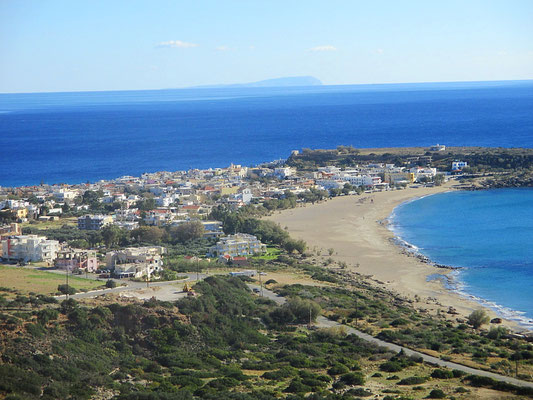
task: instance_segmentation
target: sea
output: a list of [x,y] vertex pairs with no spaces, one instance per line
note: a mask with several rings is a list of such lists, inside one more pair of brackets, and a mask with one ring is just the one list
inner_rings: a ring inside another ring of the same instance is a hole
[[455,191],[423,197],[404,203],[396,208],[390,218],[390,227],[395,234],[409,249],[427,257],[436,264],[459,268],[446,278],[438,273],[428,279],[443,279],[448,288],[481,304],[491,308],[504,317],[513,320],[528,328],[533,330],[533,188],[518,188],[475,191]]
[[[248,166],[288,157],[291,151],[306,148],[334,148],[340,145],[351,145],[357,148],[428,146],[440,143],[448,146],[533,147],[533,81],[499,81],[495,82],[470,82],[258,88],[207,88],[134,91],[0,94],[0,186],[93,182],[128,175],[138,176],[145,172],[187,170],[193,168],[225,167],[232,163]],[[453,193],[426,198],[400,207],[396,212],[398,234],[437,262],[465,268],[458,271],[454,290],[467,293],[524,322],[533,318],[532,250],[533,246],[533,192],[526,190]]]
[[291,151],[306,148],[333,148],[339,145],[351,145],[357,148],[445,145],[456,146],[533,147],[533,81],[506,81],[409,84],[320,86],[272,88],[211,88],[138,91],[9,94],[0,94],[0,186],[34,185],[41,183],[79,183],[130,175],[137,176],[145,172],[186,170],[193,168],[223,167],[233,163],[247,166],[288,157]]

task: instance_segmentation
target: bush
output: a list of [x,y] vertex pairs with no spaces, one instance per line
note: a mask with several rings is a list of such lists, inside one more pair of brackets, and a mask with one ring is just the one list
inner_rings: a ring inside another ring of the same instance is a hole
[[114,280],[109,279],[108,281],[107,279],[106,286],[108,288],[114,288],[118,285],[117,284]]
[[336,364],[330,368],[327,372],[328,374],[333,376],[335,375],[339,375],[344,374],[349,372],[349,368],[342,364]]
[[442,399],[446,398],[446,394],[440,389],[433,389],[429,394],[427,397],[427,398],[432,399]]
[[362,388],[355,388],[347,391],[347,395],[348,394],[352,396],[363,397],[368,397],[373,395],[373,393],[369,391]]
[[452,371],[443,369],[436,369],[432,372],[431,376],[432,378],[441,379],[450,379],[454,378],[454,375]]
[[470,325],[475,329],[477,329],[490,321],[489,317],[483,309],[477,309],[479,310],[475,310],[468,316],[467,320]]
[[359,373],[351,372],[352,373],[348,373],[341,376],[340,380],[348,385],[364,385],[364,379],[363,375]]
[[284,392],[291,393],[306,393],[312,391],[311,387],[308,386],[303,384],[301,380],[298,378],[294,378],[291,382],[288,387],[284,390]]
[[77,290],[71,286],[66,284],[61,284],[59,285],[58,286],[58,291],[62,293],[63,294],[73,295],[73,294],[77,293]]
[[411,377],[405,378],[396,383],[399,385],[416,385],[424,383],[428,380],[427,379],[426,377],[420,377],[415,376]]
[[388,361],[380,365],[379,369],[385,372],[397,372],[402,371],[403,367],[399,362],[395,361]]
[[59,314],[58,310],[52,309],[42,309],[44,310],[40,310],[37,314],[37,318],[40,324],[45,325],[51,320],[56,320]]

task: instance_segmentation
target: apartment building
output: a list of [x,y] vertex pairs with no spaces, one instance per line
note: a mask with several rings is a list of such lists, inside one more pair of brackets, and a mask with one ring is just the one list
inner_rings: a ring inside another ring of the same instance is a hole
[[103,215],[84,215],[86,216],[79,217],[77,221],[79,230],[98,230],[102,229],[106,225],[113,223],[113,219],[111,216]]
[[59,247],[59,242],[55,240],[49,240],[45,237],[36,235],[20,235],[16,236],[11,236],[1,242],[2,244],[2,258],[7,261],[36,262],[40,261],[51,262],[56,258]]
[[54,264],[58,268],[71,271],[80,270],[84,270],[88,272],[93,272],[97,270],[98,266],[97,256],[95,250],[88,250],[80,249],[66,248],[58,252]]
[[228,236],[222,239],[215,245],[210,248],[208,255],[214,257],[218,257],[227,255],[231,257],[256,255],[266,252],[266,245],[261,243],[256,236],[240,233]]
[[128,277],[132,277],[139,278],[143,276],[149,276],[162,270],[163,264],[162,255],[166,253],[166,248],[161,246],[148,246],[136,248],[127,248],[123,250],[108,252],[106,255],[106,267],[114,271],[114,276],[121,278]]

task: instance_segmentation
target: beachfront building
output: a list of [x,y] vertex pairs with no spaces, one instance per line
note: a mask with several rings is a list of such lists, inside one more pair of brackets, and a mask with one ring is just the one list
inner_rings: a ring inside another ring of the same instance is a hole
[[119,278],[130,277],[139,278],[145,276],[149,276],[162,270],[163,266],[162,255],[166,253],[166,248],[161,246],[147,246],[136,248],[127,248],[123,250],[108,252],[106,255],[106,267],[114,271],[113,275]]
[[344,186],[346,182],[340,181],[342,180],[328,179],[317,179],[315,182],[317,186],[321,187],[326,190],[338,189],[342,189]]
[[86,216],[79,217],[77,221],[78,225],[78,229],[83,230],[100,230],[105,226],[112,223],[114,219],[110,216],[104,215],[84,215]]
[[2,259],[8,262],[37,262],[42,261],[51,263],[56,258],[59,247],[59,242],[55,240],[48,240],[45,236],[31,235],[19,235],[17,236],[11,236],[2,241]]
[[81,270],[88,272],[95,272],[98,267],[97,255],[95,250],[89,250],[79,249],[68,248],[61,250],[57,253],[57,257],[54,262],[56,268],[72,271]]
[[434,177],[436,176],[437,172],[436,168],[426,167],[412,167],[409,172],[413,174],[414,176],[414,180],[416,181],[420,181],[420,179],[424,177],[430,179],[430,180]]
[[243,256],[247,256],[259,254],[266,252],[266,245],[261,243],[256,236],[240,233],[228,236],[222,239],[209,249],[208,256],[215,257],[228,256],[232,257]]

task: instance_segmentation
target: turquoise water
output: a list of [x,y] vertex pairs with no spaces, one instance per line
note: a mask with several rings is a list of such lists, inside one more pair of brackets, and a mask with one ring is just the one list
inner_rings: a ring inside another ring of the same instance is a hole
[[436,263],[463,268],[454,272],[456,283],[454,289],[498,311],[502,316],[516,320],[533,328],[533,189],[497,189],[495,190],[450,192],[421,198],[403,204],[396,208],[391,218],[391,228],[399,238],[415,247],[417,251],[426,256]]

